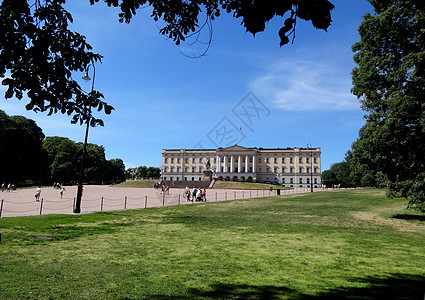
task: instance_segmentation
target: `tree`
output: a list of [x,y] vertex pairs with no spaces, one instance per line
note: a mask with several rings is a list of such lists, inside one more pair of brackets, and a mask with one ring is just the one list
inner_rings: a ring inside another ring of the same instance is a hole
[[[86,41],[85,37],[79,33],[71,31],[68,27],[73,21],[71,14],[62,7],[67,0],[3,0],[0,7],[0,77],[4,78],[2,84],[7,86],[5,99],[15,97],[21,100],[26,94],[30,100],[25,109],[46,112],[50,114],[60,112],[72,116],[72,122],[90,122],[90,126],[103,125],[102,120],[93,117],[92,108],[110,114],[113,108],[103,100],[103,95],[96,90],[87,94],[72,77],[72,72],[84,72],[90,64],[101,61],[102,56],[92,52],[92,48]],[[295,29],[298,18],[309,21],[317,28],[326,30],[332,21],[330,12],[334,7],[328,0],[282,0],[278,1],[204,0],[148,0],[103,0],[108,6],[120,7],[119,21],[128,23],[135,14],[136,10],[147,5],[152,6],[152,17],[157,21],[161,19],[165,25],[159,32],[172,39],[177,44],[189,37],[197,36],[197,33],[205,27],[198,19],[201,11],[205,11],[206,23],[218,17],[223,9],[236,18],[242,18],[242,25],[253,34],[265,30],[265,24],[275,16],[284,17],[285,21],[279,32],[281,46],[288,43],[291,35],[295,38]],[[89,0],[92,5],[100,0]]]
[[80,147],[74,142],[64,137],[47,137],[43,142],[43,148],[47,155],[47,164],[49,167],[49,172],[46,177],[46,180],[50,183],[57,182],[63,184],[70,184],[77,181],[79,171]]
[[[108,165],[105,156],[105,147],[90,143],[87,146],[87,154],[85,163],[84,168],[84,175],[87,183],[91,183],[96,184],[101,183],[103,178],[106,176],[108,169]],[[83,148],[83,143],[78,143],[79,147],[79,166],[81,163],[82,154]]]
[[[43,148],[47,155],[47,164],[49,167],[49,173],[46,179],[49,183],[58,182],[64,184],[72,184],[78,181],[83,149],[83,143],[76,143],[64,137],[47,137],[43,142]],[[85,182],[90,183],[99,183],[103,181],[108,171],[108,164],[105,158],[105,150],[103,146],[89,143],[87,147],[87,154],[86,163],[84,168]]]
[[401,0],[397,1],[383,0],[369,0],[376,10],[374,15],[366,14],[359,28],[361,40],[353,46],[354,60],[358,66],[354,68],[352,73],[354,86],[352,91],[360,100],[363,109],[366,113],[366,124],[361,128],[358,139],[353,145],[353,160],[358,166],[375,174],[381,172],[379,180],[390,182],[390,196],[400,196],[408,199],[408,206],[425,211],[425,157],[423,153],[425,146],[425,33],[425,3],[421,0]]
[[151,178],[159,178],[160,176],[160,168],[154,167],[149,167],[148,166],[147,171],[146,177]]
[[42,141],[44,138],[44,134],[34,121],[21,116],[9,116],[0,110],[0,157],[1,161],[0,176],[0,181],[10,181],[24,185],[28,179],[34,182],[40,180],[42,165]]
[[125,174],[125,167],[124,163],[122,159],[116,158],[118,159],[111,159],[107,161],[108,167],[108,171],[106,177],[106,182],[113,181],[116,183],[119,182],[124,181],[126,177]]
[[144,178],[148,177],[147,174],[147,167],[145,166],[139,166],[137,169],[137,173],[136,173],[138,178]]

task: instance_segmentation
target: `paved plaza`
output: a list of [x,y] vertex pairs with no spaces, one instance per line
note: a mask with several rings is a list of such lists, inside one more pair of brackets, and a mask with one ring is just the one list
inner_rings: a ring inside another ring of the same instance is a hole
[[[160,189],[148,188],[134,188],[93,185],[88,185],[84,187],[81,205],[81,213],[86,213],[102,211],[107,211],[131,209],[136,209],[197,203],[198,202],[187,201],[183,196],[184,189],[170,189],[170,195],[162,195]],[[40,202],[35,201],[35,188],[27,189],[19,189],[15,191],[7,192],[6,190],[0,194],[1,206],[1,217],[27,216],[44,214],[73,214],[73,209],[77,192],[77,186],[65,186],[65,191],[62,200],[60,196],[60,190],[52,187],[42,187]],[[207,201],[211,202],[262,197],[271,196],[278,194],[276,190],[271,191],[267,190],[241,190],[219,189],[207,189]],[[309,189],[303,189],[281,190],[281,194],[291,194],[309,192]]]

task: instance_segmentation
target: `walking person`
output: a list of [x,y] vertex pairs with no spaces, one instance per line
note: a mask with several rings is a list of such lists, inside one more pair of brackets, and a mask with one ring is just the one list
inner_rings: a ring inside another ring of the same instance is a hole
[[4,192],[5,187],[5,183],[2,183],[1,188],[2,188],[2,192]]
[[41,192],[41,187],[39,186],[36,190],[36,192],[35,197],[37,202],[41,201],[40,200],[39,201]]
[[67,190],[62,186],[60,190],[60,198],[62,199],[64,192],[65,191]]

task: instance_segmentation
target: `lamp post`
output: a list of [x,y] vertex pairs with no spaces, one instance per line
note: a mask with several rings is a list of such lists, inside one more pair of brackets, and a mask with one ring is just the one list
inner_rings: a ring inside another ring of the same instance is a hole
[[[313,177],[312,160],[312,156],[313,158],[312,151],[312,147],[310,143],[308,143],[307,146],[307,150],[310,149],[310,178],[311,178],[310,181],[311,192],[313,192]],[[309,147],[310,145],[310,148]]]
[[[83,181],[85,158],[86,160],[87,146],[88,134],[90,125],[91,115],[91,109],[89,104],[87,109],[86,107],[86,112],[88,113],[88,117],[86,120],[86,124],[85,139],[83,147],[83,154],[80,169],[80,175],[78,185],[77,193],[77,197],[74,209],[74,213],[80,213],[81,211],[81,202],[83,187],[82,181]],[[95,72],[95,66],[93,63],[87,66],[85,77],[84,75],[82,78],[83,80],[88,81],[92,80],[91,92],[95,91],[94,90]],[[93,68],[93,78],[89,78],[88,72],[91,65]]]

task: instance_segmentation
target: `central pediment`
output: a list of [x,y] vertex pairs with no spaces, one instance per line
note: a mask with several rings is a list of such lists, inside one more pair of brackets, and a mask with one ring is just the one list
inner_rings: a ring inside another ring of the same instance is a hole
[[239,145],[235,144],[235,145],[225,148],[220,148],[216,150],[219,152],[249,152],[254,151],[257,149],[255,148],[249,148],[243,147]]

